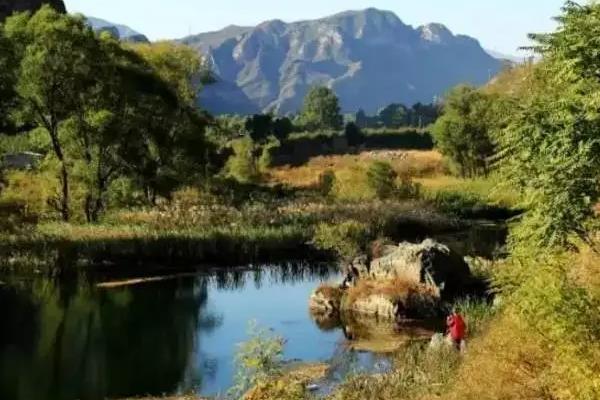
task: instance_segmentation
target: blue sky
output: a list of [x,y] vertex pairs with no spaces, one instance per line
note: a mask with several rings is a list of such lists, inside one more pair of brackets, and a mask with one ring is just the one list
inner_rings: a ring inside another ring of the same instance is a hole
[[394,11],[405,23],[415,26],[430,22],[441,22],[453,31],[478,38],[486,48],[509,54],[518,54],[516,48],[527,43],[526,34],[530,32],[545,32],[553,30],[555,25],[551,18],[559,13],[564,0],[280,0],[68,0],[64,0],[70,12],[78,12],[126,25],[145,34],[153,40],[179,38],[190,34],[220,29],[230,24],[243,25],[254,25],[265,20],[277,18],[287,21],[316,18],[350,9],[361,9],[372,7]]

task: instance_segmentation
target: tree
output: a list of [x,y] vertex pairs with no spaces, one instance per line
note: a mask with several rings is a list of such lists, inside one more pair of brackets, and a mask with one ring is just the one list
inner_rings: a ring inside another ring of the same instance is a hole
[[53,152],[59,162],[61,187],[57,207],[65,221],[70,219],[69,182],[69,160],[64,147],[63,124],[77,113],[81,105],[82,96],[93,88],[95,82],[89,77],[93,75],[96,52],[94,34],[81,18],[75,18],[61,15],[47,5],[30,18],[22,15],[8,20],[5,27],[6,36],[18,44],[20,64],[16,89],[22,104],[20,115],[22,119],[28,120],[45,129],[51,140]]
[[282,141],[288,138],[288,136],[294,131],[294,127],[290,118],[286,117],[281,117],[283,118],[278,118],[273,121],[273,134],[278,140]]
[[5,37],[4,31],[0,28],[0,134],[5,133],[10,133],[13,129],[13,124],[9,116],[16,104],[17,98],[15,91],[15,87],[17,75],[17,68],[13,46],[10,40]]
[[227,165],[227,170],[230,176],[231,176],[243,183],[254,183],[258,181],[260,175],[255,154],[255,146],[253,142],[250,138],[246,137],[244,138],[233,141],[232,145],[234,154],[229,158]]
[[6,37],[12,42],[18,64],[16,91],[18,98],[17,114],[22,123],[40,128],[48,134],[51,144],[51,153],[58,166],[61,186],[57,207],[64,220],[69,220],[74,203],[81,202],[87,221],[96,221],[106,206],[106,193],[112,181],[121,176],[132,178],[144,191],[148,200],[153,203],[158,195],[168,196],[179,184],[195,179],[203,174],[208,148],[205,144],[204,133],[208,118],[196,110],[196,79],[200,65],[197,53],[181,46],[160,44],[156,50],[148,46],[134,52],[107,34],[96,35],[80,17],[61,15],[45,6],[33,16],[22,14],[9,19],[5,27]]
[[385,107],[379,111],[378,116],[381,123],[386,127],[398,128],[399,127],[408,125],[408,110],[404,105],[400,104],[393,103]]
[[487,174],[489,170],[488,160],[494,153],[494,145],[492,139],[492,134],[494,117],[491,112],[491,106],[492,102],[488,96],[474,88],[469,86],[458,86],[451,91],[446,98],[443,116],[436,123],[433,128],[433,134],[437,148],[457,167],[461,177],[471,177],[482,174]]
[[362,132],[356,123],[350,122],[345,125],[344,133],[349,145],[352,146],[358,146],[364,143],[365,138]]
[[273,117],[269,114],[256,114],[246,119],[245,128],[254,142],[259,143],[263,143],[269,136],[273,134]]
[[327,87],[319,86],[311,89],[304,99],[304,104],[299,119],[302,125],[304,125],[307,129],[312,130],[326,129],[337,130],[341,129],[343,125],[343,118],[340,112],[339,100],[333,91]]
[[594,3],[583,6],[569,1],[563,10],[558,31],[549,35],[532,35],[538,42],[536,49],[544,55],[544,61],[537,65],[524,93],[514,102],[508,127],[500,131],[499,138],[500,149],[499,164],[507,180],[513,185],[521,189],[530,209],[516,234],[516,239],[524,239],[540,248],[555,246],[571,247],[573,235],[589,242],[587,224],[593,220],[594,212],[591,207],[599,201],[600,141],[600,114],[598,110],[598,94],[600,90],[600,64],[597,55],[600,51],[600,4]]

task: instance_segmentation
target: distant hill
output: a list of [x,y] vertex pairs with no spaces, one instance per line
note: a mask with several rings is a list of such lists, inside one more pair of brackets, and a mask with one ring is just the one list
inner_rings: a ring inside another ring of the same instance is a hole
[[96,31],[100,31],[105,30],[110,32],[114,35],[122,40],[126,41],[137,42],[149,42],[148,38],[144,35],[134,30],[127,26],[117,24],[97,18],[85,16],[91,27]]
[[488,49],[486,49],[486,52],[493,57],[497,59],[509,61],[513,63],[520,64],[524,62],[529,58],[528,54],[523,53],[522,55],[508,54],[503,53],[496,51]]
[[303,98],[312,85],[323,84],[333,88],[340,98],[343,111],[350,112],[360,109],[370,112],[393,102],[405,103],[430,102],[458,83],[484,84],[501,69],[503,62],[489,55],[474,38],[454,34],[442,24],[430,24],[414,28],[403,23],[393,12],[372,9],[345,12],[321,19],[289,23],[278,20],[267,21],[255,27],[230,26],[219,31],[198,34],[179,40],[203,52],[219,81],[201,94],[202,106],[215,113],[240,113],[271,110],[281,113],[296,112],[301,106]]
[[66,9],[63,0],[0,0],[0,22],[4,21],[7,17],[11,15],[15,12],[30,11],[37,11],[44,4],[49,4],[59,11],[65,13]]

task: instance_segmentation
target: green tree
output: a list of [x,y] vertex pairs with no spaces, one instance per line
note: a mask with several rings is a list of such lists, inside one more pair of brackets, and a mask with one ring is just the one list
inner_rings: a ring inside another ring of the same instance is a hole
[[75,116],[80,109],[83,96],[95,87],[93,78],[96,50],[94,34],[81,18],[75,18],[61,15],[47,5],[30,18],[25,14],[8,20],[4,29],[8,38],[18,44],[17,48],[21,53],[17,55],[20,60],[16,90],[21,100],[20,117],[22,121],[30,121],[46,130],[50,138],[53,152],[59,163],[61,188],[56,205],[65,221],[70,219],[69,167],[70,161],[65,150],[62,128],[67,119]]
[[288,138],[288,136],[294,131],[294,127],[290,118],[286,117],[276,118],[273,122],[273,134],[278,140],[282,141]]
[[253,183],[258,181],[260,175],[255,154],[255,144],[249,137],[245,137],[232,142],[233,152],[234,153],[229,159],[227,163],[227,170],[230,176],[231,176],[243,183]]
[[328,129],[335,130],[341,129],[343,124],[343,118],[340,112],[339,100],[333,91],[326,87],[321,86],[314,87],[309,91],[304,100],[304,104],[299,119],[300,123],[310,130]]
[[574,235],[588,241],[587,224],[594,219],[593,205],[597,203],[600,195],[598,183],[600,167],[600,119],[598,95],[600,91],[600,62],[597,56],[600,52],[600,4],[592,3],[584,6],[568,1],[559,20],[561,25],[555,34],[531,36],[540,43],[536,48],[544,55],[544,61],[537,66],[523,96],[514,102],[509,125],[499,135],[500,151],[500,165],[507,180],[515,186],[521,188],[530,209],[515,237],[535,244],[538,249],[553,246],[570,247]]
[[15,88],[17,71],[17,66],[12,42],[5,36],[4,30],[0,29],[0,134],[5,133],[10,133],[13,129],[13,124],[10,117],[12,110],[16,105],[17,97],[15,92]]
[[488,160],[494,153],[495,148],[492,138],[492,132],[495,127],[494,117],[492,111],[492,102],[486,94],[470,86],[458,86],[449,93],[445,100],[443,116],[437,121],[433,128],[433,134],[437,148],[453,163],[462,177],[471,177],[482,174],[487,174],[489,170]]
[[273,134],[273,119],[272,115],[268,114],[256,114],[252,116],[247,118],[245,124],[245,128],[248,133],[254,142],[259,143],[263,143],[267,138]]
[[379,111],[378,116],[381,123],[386,127],[390,127],[397,128],[408,124],[408,110],[404,105],[400,104],[393,103],[385,107]]
[[365,139],[364,135],[357,124],[352,122],[350,122],[345,125],[344,133],[349,145],[352,146],[358,146],[364,143]]

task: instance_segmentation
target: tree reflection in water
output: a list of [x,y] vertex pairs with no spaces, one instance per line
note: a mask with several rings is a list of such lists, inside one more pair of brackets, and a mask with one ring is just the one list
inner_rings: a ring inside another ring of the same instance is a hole
[[216,358],[208,356],[198,341],[205,335],[218,329],[223,324],[223,310],[208,308],[209,291],[241,291],[248,283],[258,289],[264,286],[298,283],[310,278],[327,279],[338,273],[334,265],[315,266],[302,263],[290,263],[275,266],[239,269],[219,270],[213,274],[191,278],[179,278],[133,286],[108,289],[99,289],[85,278],[60,282],[55,280],[37,278],[0,287],[0,303],[3,309],[3,322],[0,331],[0,399],[21,400],[95,400],[133,396],[166,394],[194,390],[201,393],[203,384],[214,379],[220,366]]
[[15,400],[46,399],[101,399],[141,394],[157,394],[175,392],[189,372],[190,358],[196,346],[197,329],[210,331],[220,325],[220,317],[202,312],[208,296],[206,279],[182,279],[118,289],[98,290],[84,280],[63,283],[41,279],[0,290],[0,301],[4,310],[3,326],[0,332],[0,398]]

